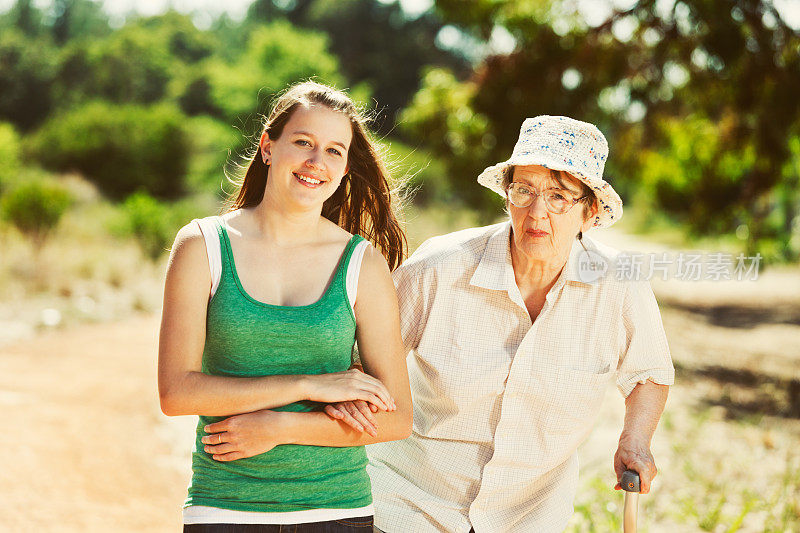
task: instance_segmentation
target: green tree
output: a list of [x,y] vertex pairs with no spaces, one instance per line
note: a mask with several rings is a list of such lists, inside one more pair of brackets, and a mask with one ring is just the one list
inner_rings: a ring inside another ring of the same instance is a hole
[[10,221],[21,232],[29,238],[37,250],[41,248],[47,237],[57,225],[62,216],[72,202],[71,196],[65,188],[53,180],[39,178],[26,181],[13,188],[0,199],[0,207],[4,218]]
[[386,111],[384,122],[381,129],[387,132],[394,128],[397,113],[409,103],[420,84],[424,69],[434,67],[447,68],[462,76],[468,72],[468,66],[465,60],[457,55],[439,48],[436,44],[436,36],[444,24],[434,12],[429,12],[412,19],[407,18],[398,2],[386,3],[369,0],[317,0],[310,5],[303,24],[323,30],[331,37],[331,50],[339,57],[343,74],[354,83],[368,83],[379,108]]
[[160,201],[143,192],[138,192],[128,197],[123,203],[121,211],[122,218],[118,221],[114,230],[119,233],[134,236],[145,253],[153,260],[160,258],[169,248],[170,244],[179,228],[194,218],[202,215],[199,211],[197,205],[191,202],[182,202],[168,203]]
[[199,30],[194,24],[189,16],[171,10],[161,15],[135,19],[127,25],[131,28],[138,28],[146,31],[151,35],[152,39],[165,49],[169,56],[185,64],[193,64],[212,55],[217,44],[216,39],[211,33]]
[[[800,33],[788,27],[770,1],[762,0],[680,0],[673,3],[639,0],[626,9],[613,11],[604,23],[591,27],[580,19],[565,0],[511,1],[478,0],[468,3],[451,0],[436,0],[436,10],[443,18],[474,38],[487,40],[500,26],[515,39],[513,52],[488,56],[477,67],[469,84],[474,95],[466,105],[488,120],[488,132],[497,139],[496,148],[490,152],[488,162],[504,159],[511,151],[523,118],[540,114],[566,114],[597,123],[610,139],[612,152],[607,171],[626,200],[633,197],[644,173],[653,176],[653,161],[670,161],[671,177],[662,172],[647,185],[655,196],[653,207],[666,212],[696,233],[730,232],[744,225],[749,253],[771,239],[770,220],[778,205],[796,205],[796,201],[776,202],[771,199],[777,190],[786,190],[784,169],[790,158],[789,142],[800,120],[796,97],[800,90]],[[692,146],[689,157],[679,157],[693,141],[707,143],[706,147]],[[476,175],[483,166],[476,164],[470,174]],[[784,258],[795,253],[785,247]],[[777,238],[788,242],[787,232]]]
[[278,21],[267,25],[254,28],[249,34],[245,50],[234,63],[215,58],[210,59],[206,67],[210,84],[213,105],[222,110],[226,121],[240,124],[249,117],[254,118],[256,111],[265,112],[269,98],[275,93],[286,88],[290,83],[313,77],[322,82],[344,87],[344,81],[339,72],[339,62],[329,51],[327,38],[323,34],[297,28],[285,21]]
[[121,103],[153,103],[166,97],[168,83],[172,77],[172,60],[162,41],[156,33],[134,25],[128,25],[115,32],[105,39],[72,41],[64,50],[56,76],[55,98],[64,109],[90,99],[98,98]]
[[330,41],[330,51],[338,57],[342,74],[353,84],[367,84],[372,90],[372,96],[377,103],[379,118],[377,125],[381,131],[388,132],[394,128],[397,113],[410,102],[419,85],[424,68],[432,66],[446,67],[461,75],[466,74],[469,65],[457,55],[436,47],[436,37],[443,24],[435,12],[429,12],[412,19],[408,18],[398,2],[381,2],[373,0],[303,0],[287,3],[262,0],[253,4],[248,14],[248,20],[256,22],[285,16],[294,24],[326,33]]
[[144,251],[151,259],[156,260],[167,250],[174,233],[170,220],[169,207],[143,192],[139,192],[132,195],[125,200],[123,207],[125,229],[135,237]]
[[50,28],[55,43],[62,45],[73,39],[79,38],[83,39],[100,37],[108,35],[111,31],[109,24],[108,17],[102,9],[102,4],[89,0],[55,0],[53,4],[53,18]]
[[43,23],[43,12],[35,6],[34,0],[17,0],[7,13],[0,15],[0,29],[6,31],[14,28],[29,37],[38,37],[44,35],[46,29]]
[[184,191],[184,183],[190,150],[190,143],[184,125],[186,118],[175,107],[165,104],[148,107],[133,105],[119,105],[102,102],[93,102],[58,114],[45,123],[31,141],[32,156],[48,168],[59,171],[78,171],[97,184],[100,190],[112,198],[120,199],[140,189],[162,198],[175,198]]
[[13,125],[6,123],[0,123],[0,195],[9,183],[14,181],[21,167],[21,151],[20,138]]
[[461,198],[472,205],[487,205],[490,197],[483,188],[473,186],[476,175],[474,169],[485,163],[495,141],[489,130],[489,124],[485,116],[475,113],[470,106],[476,88],[474,84],[459,82],[450,71],[433,68],[424,73],[421,87],[411,104],[400,116],[401,128],[411,137],[423,140],[435,155],[447,161],[451,185]]
[[55,52],[46,39],[40,37],[32,38],[15,29],[0,31],[0,119],[11,122],[22,131],[27,131],[39,124],[50,113],[52,101],[50,90],[54,73],[54,62]]

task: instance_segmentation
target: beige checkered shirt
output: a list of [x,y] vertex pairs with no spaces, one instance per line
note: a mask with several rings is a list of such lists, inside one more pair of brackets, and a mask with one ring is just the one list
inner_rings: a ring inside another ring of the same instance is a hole
[[[462,231],[428,240],[394,274],[400,300],[403,337],[410,352],[407,359],[414,404],[413,433],[408,439],[367,446],[378,528],[391,533],[447,531],[454,532],[544,532],[563,531],[572,512],[578,477],[577,448],[590,431],[611,379],[626,397],[638,383],[648,380],[667,385],[673,384],[674,372],[656,301],[647,281],[618,281],[612,273],[591,284],[580,282],[577,267],[581,247],[577,240],[564,269],[546,298],[546,303],[533,324],[515,282],[510,255],[510,222]],[[585,247],[609,257],[614,251],[584,238]]]

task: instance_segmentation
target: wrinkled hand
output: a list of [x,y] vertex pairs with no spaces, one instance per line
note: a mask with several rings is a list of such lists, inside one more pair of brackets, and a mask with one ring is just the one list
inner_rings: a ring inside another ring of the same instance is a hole
[[325,406],[324,410],[327,415],[336,420],[340,420],[350,426],[354,429],[361,432],[365,431],[373,437],[377,437],[378,426],[373,413],[378,411],[378,407],[373,404],[360,400],[341,402]]
[[204,451],[212,455],[213,459],[219,461],[231,461],[265,453],[281,443],[278,438],[281,413],[269,410],[262,410],[233,416],[221,421],[205,426],[204,431],[209,435],[202,437],[201,441],[204,445]]
[[352,368],[347,371],[307,376],[309,381],[308,392],[308,400],[324,403],[333,403],[360,400],[372,403],[379,408],[386,411],[392,411],[397,408],[388,390],[381,381],[361,371],[357,368]]
[[614,490],[621,490],[620,480],[624,471],[629,469],[638,472],[640,479],[640,493],[645,494],[649,493],[652,480],[657,474],[657,469],[652,455],[648,443],[638,439],[622,436],[620,439],[619,445],[614,457],[614,468],[617,478],[617,483]]

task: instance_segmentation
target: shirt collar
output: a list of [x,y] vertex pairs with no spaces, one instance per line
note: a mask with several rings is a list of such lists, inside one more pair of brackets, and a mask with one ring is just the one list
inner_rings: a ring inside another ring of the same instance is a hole
[[511,221],[507,221],[501,225],[489,238],[480,261],[470,281],[471,285],[493,290],[506,290],[515,285],[510,248]]
[[585,250],[584,245],[586,245],[586,249],[590,248],[592,244],[586,243],[582,244],[580,240],[575,239],[568,258],[563,275],[566,281],[572,282],[586,286],[591,286],[591,284],[581,279],[579,268],[580,259]]
[[[489,238],[480,261],[470,281],[471,285],[493,290],[508,290],[516,285],[512,264],[510,247],[511,221],[506,221]],[[558,278],[551,293],[555,292],[568,281],[584,286],[591,285],[581,280],[578,269],[581,253],[585,250],[581,243],[576,239],[572,246],[565,266]]]

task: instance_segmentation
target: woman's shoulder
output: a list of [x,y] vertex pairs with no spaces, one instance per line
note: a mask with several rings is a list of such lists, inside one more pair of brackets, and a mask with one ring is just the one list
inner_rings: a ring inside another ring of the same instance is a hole
[[489,226],[469,228],[447,234],[432,237],[423,242],[403,264],[400,268],[427,271],[434,269],[454,270],[459,271],[477,263],[483,256],[487,244],[493,236],[506,229],[506,223],[500,223]]
[[203,237],[200,226],[196,220],[192,220],[179,229],[176,235],[174,247],[180,245],[189,245],[196,241],[202,241]]
[[168,271],[173,274],[167,278],[178,276],[182,280],[192,280],[196,282],[204,281],[211,278],[205,241],[201,230],[197,222],[191,221],[178,230],[176,237],[170,252]]
[[193,220],[179,229],[177,233],[171,251],[171,255],[174,260],[179,257],[188,259],[191,261],[196,257],[205,260],[206,252],[205,238],[197,221]]

